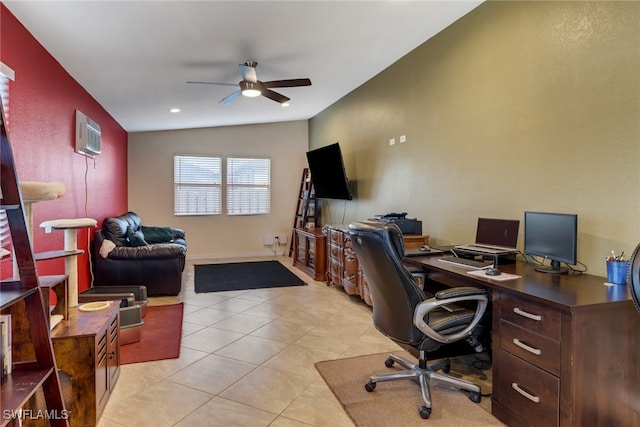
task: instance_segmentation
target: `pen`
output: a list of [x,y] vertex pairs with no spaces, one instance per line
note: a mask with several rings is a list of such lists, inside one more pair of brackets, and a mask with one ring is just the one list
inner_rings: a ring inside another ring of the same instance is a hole
[[607,257],[606,260],[609,261],[617,261],[621,262],[624,261],[624,251],[622,251],[620,255],[616,256],[614,251],[612,249],[611,254],[611,256]]

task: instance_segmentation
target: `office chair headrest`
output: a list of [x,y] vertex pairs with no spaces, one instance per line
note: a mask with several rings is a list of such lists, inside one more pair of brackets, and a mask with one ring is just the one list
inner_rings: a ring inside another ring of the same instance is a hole
[[371,232],[380,235],[383,239],[389,241],[400,259],[404,258],[405,251],[403,235],[400,229],[396,224],[388,222],[382,222],[372,221],[370,222],[354,222],[349,225],[349,230],[356,232]]

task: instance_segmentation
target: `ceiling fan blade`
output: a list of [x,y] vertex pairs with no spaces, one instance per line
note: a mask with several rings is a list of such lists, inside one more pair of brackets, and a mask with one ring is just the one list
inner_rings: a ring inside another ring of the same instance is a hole
[[262,93],[262,95],[270,99],[282,104],[283,103],[290,101],[290,98],[278,93],[265,88],[263,88]]
[[242,95],[242,93],[239,89],[238,91],[232,93],[219,101],[219,104],[226,104],[231,102],[236,99]]
[[311,81],[307,77],[303,79],[295,79],[279,80],[266,82],[262,82],[263,87],[269,88],[282,87],[290,87],[311,86]]
[[206,82],[192,81],[188,81],[185,83],[191,84],[195,84],[214,85],[232,86],[236,86],[239,84],[235,83],[228,83],[210,82]]
[[257,77],[256,70],[257,62],[247,62],[244,64],[239,64],[240,72],[242,76],[243,80],[255,83],[257,82]]

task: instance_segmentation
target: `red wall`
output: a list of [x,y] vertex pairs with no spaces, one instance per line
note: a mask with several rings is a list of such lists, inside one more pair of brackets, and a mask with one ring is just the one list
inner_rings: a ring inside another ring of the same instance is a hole
[[[9,83],[8,133],[15,159],[19,179],[23,181],[58,181],[65,184],[67,192],[65,196],[56,200],[33,204],[34,230],[33,240],[35,252],[64,249],[63,231],[55,231],[47,235],[38,225],[45,220],[89,217],[97,220],[99,227],[104,217],[118,215],[127,211],[127,133],[63,68],[23,26],[4,5],[0,3],[0,61],[15,71],[15,80]],[[76,108],[101,125],[101,154],[94,160],[75,153],[74,125]],[[78,231],[78,247],[86,252],[78,258],[79,290],[87,289],[91,283],[87,242],[93,235],[93,229]],[[40,275],[64,274],[64,260],[38,261],[37,268]],[[0,265],[2,278],[11,277],[11,265],[4,262]]]

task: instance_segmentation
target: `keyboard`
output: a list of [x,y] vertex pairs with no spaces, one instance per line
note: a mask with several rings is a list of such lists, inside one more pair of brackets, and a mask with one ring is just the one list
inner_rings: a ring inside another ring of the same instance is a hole
[[439,261],[465,268],[474,269],[480,269],[489,267],[493,265],[493,262],[489,261],[482,261],[473,259],[461,258],[453,256],[446,256],[438,259]]

